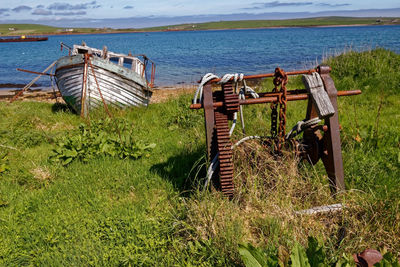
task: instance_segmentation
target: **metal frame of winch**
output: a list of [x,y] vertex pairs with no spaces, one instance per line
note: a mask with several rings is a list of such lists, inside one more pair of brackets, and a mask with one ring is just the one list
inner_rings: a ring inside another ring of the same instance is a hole
[[[234,194],[234,181],[233,148],[245,141],[251,139],[263,139],[265,144],[269,145],[273,154],[279,157],[283,148],[289,146],[295,149],[298,155],[312,164],[316,164],[321,159],[326,170],[330,185],[333,192],[344,190],[344,177],[341,147],[337,100],[337,96],[347,96],[360,94],[361,90],[343,91],[337,91],[330,75],[331,67],[321,65],[314,69],[298,71],[287,72],[277,67],[274,73],[263,74],[248,76],[228,75],[221,79],[214,75],[208,74],[203,78],[190,109],[204,109],[206,135],[207,157],[210,164],[207,174],[213,181],[215,186],[221,190],[223,194],[231,198]],[[271,136],[263,138],[256,136],[248,136],[233,144],[231,138],[233,127],[229,125],[229,120],[236,124],[237,113],[241,114],[242,127],[244,132],[242,105],[270,103],[271,107]],[[286,117],[287,101],[308,100],[305,119],[298,124],[286,135]],[[320,90],[316,90],[317,86],[306,86],[306,89],[287,90],[286,86],[290,75],[302,75],[306,77],[318,78],[320,82]],[[257,93],[246,85],[246,80],[265,78],[273,77],[273,88],[272,92]],[[213,91],[212,86],[216,83],[221,83],[221,90]],[[298,140],[293,138],[302,131],[302,139]],[[239,91],[238,86],[238,78],[244,85]],[[318,122],[324,121],[322,125]]]

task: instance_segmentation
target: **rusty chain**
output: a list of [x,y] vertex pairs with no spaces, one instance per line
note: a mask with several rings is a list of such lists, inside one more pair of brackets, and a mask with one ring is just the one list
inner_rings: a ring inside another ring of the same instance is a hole
[[[277,127],[278,113],[277,109],[278,107],[278,103],[276,102],[274,102],[270,104],[271,112],[271,136],[273,139],[276,138],[277,134]],[[278,92],[278,87],[280,83],[280,82],[278,79],[278,77],[275,77],[273,81],[274,87],[272,91],[273,93]]]
[[[276,139],[276,148],[277,152],[279,152],[285,140],[286,118],[287,91],[286,85],[288,81],[288,77],[286,73],[280,68],[275,68],[275,76],[273,82],[274,85],[273,92],[278,92],[278,88],[280,87],[279,93],[281,93],[279,97],[278,102],[271,103],[271,135],[273,139]],[[279,128],[277,127],[278,115],[278,104],[279,106]]]
[[278,151],[280,151],[281,147],[285,140],[285,138],[286,132],[285,134],[286,126],[286,117],[287,97],[287,90],[286,85],[288,81],[288,77],[285,72],[281,69],[277,68],[278,75],[280,76],[281,84],[281,88],[280,92],[282,93],[280,98],[279,99],[280,110],[279,111],[279,127],[278,136],[279,140],[278,145]]

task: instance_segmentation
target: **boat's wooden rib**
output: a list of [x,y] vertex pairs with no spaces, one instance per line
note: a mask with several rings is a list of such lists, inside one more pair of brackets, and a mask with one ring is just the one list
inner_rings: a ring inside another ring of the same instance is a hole
[[[127,68],[123,66],[124,58],[119,61],[120,64],[115,64],[106,57],[99,57],[101,51],[85,47],[79,46],[79,51],[94,51],[94,55],[85,58],[85,54],[75,54],[61,58],[57,61],[55,74],[57,79],[57,85],[66,103],[72,107],[76,112],[81,113],[82,90],[84,83],[84,71],[87,67],[87,73],[86,84],[87,92],[85,104],[89,110],[103,106],[102,97],[107,104],[122,108],[128,106],[138,106],[142,105],[147,106],[152,93],[143,74],[143,63],[137,58],[130,56],[126,56],[126,62],[133,64],[131,68]],[[121,59],[124,55],[120,54],[110,53],[113,56],[118,55]]]

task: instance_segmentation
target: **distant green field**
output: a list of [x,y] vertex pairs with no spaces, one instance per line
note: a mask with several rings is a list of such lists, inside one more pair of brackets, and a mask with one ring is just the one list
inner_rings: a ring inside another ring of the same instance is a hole
[[0,35],[4,36],[11,35],[36,34],[63,34],[67,33],[71,34],[78,33],[101,33],[124,32],[151,31],[168,31],[191,30],[233,29],[254,28],[281,27],[312,27],[323,26],[346,25],[377,25],[400,24],[400,18],[381,18],[377,17],[365,18],[339,17],[321,17],[319,18],[296,19],[282,20],[251,20],[229,21],[224,21],[200,23],[192,23],[137,29],[132,28],[126,29],[96,28],[60,28],[36,24],[0,24]]
[[0,31],[1,35],[11,35],[32,34],[41,34],[53,32],[56,32],[58,28],[53,27],[49,26],[34,24],[0,24]]
[[73,28],[73,31],[68,31],[68,28],[60,28],[49,26],[37,24],[0,24],[0,36],[26,35],[32,35],[51,34],[74,33],[86,33],[103,32],[108,31],[104,29],[86,28]]
[[252,20],[230,21],[209,22],[203,23],[193,23],[176,25],[157,27],[142,29],[141,30],[149,31],[160,30],[197,30],[220,29],[229,29],[252,28],[281,27],[307,27],[322,26],[345,25],[373,25],[396,24],[400,24],[400,18],[363,18],[341,17],[321,17],[319,18],[296,19],[282,20]]

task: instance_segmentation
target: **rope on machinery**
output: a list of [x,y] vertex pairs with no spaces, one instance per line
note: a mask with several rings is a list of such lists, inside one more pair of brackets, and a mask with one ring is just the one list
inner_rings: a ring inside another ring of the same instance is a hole
[[295,137],[306,129],[321,122],[321,118],[320,120],[318,117],[308,120],[306,120],[298,121],[297,123],[290,131],[285,137],[286,141],[288,139],[290,139]]

